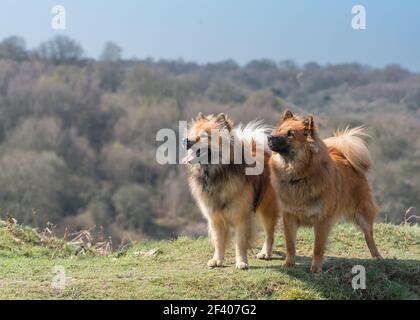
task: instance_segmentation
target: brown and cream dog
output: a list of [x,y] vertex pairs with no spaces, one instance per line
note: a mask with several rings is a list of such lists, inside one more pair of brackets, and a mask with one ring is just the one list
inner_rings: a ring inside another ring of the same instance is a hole
[[329,232],[333,224],[341,217],[348,218],[355,222],[363,232],[372,257],[378,259],[382,258],[375,244],[373,233],[373,222],[378,212],[378,208],[374,199],[365,174],[371,165],[370,155],[366,146],[361,137],[367,135],[361,127],[345,130],[337,133],[332,137],[322,140],[318,136],[312,116],[304,118],[293,115],[290,111],[286,111],[278,126],[272,135],[268,136],[268,144],[273,153],[269,161],[272,173],[272,183],[276,191],[283,218],[285,240],[287,253],[285,266],[293,266],[295,262],[296,233],[299,226],[314,226],[315,238],[311,271],[317,273],[322,271],[322,262]]
[[[204,116],[201,112],[189,126],[186,139],[184,143],[188,151],[184,160],[187,164],[187,171],[190,189],[204,217],[208,220],[209,230],[214,247],[214,256],[206,263],[210,267],[223,267],[226,247],[231,230],[235,232],[236,252],[236,268],[243,269],[248,268],[247,251],[253,240],[255,213],[260,217],[265,231],[265,243],[257,257],[261,259],[267,259],[271,257],[274,238],[274,233],[278,212],[275,192],[270,183],[270,175],[268,161],[271,153],[268,148],[262,149],[262,156],[255,159],[262,168],[261,173],[254,175],[248,175],[246,170],[249,165],[244,161],[234,161],[234,139],[239,143],[241,160],[255,156],[257,144],[266,146],[266,141],[269,129],[257,122],[251,123],[244,127],[240,125],[235,127],[230,119],[224,114]],[[214,140],[220,146],[224,140],[228,144],[227,153],[231,159],[226,159],[226,152],[222,155],[222,149],[214,150]],[[218,133],[216,137],[212,132]],[[211,161],[216,159],[221,161]]]

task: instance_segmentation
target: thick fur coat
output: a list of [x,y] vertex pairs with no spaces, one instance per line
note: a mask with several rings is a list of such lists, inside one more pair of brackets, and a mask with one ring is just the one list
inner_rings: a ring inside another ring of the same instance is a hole
[[[255,175],[248,175],[246,169],[250,165],[246,163],[245,158],[255,156],[257,144],[265,145],[268,128],[258,123],[251,123],[245,127],[239,126],[234,127],[232,121],[223,114],[206,116],[199,114],[189,127],[185,144],[188,150],[186,159],[188,179],[191,192],[204,216],[208,220],[209,230],[215,251],[213,256],[208,262],[208,267],[218,267],[224,264],[226,246],[232,230],[235,236],[236,258],[236,267],[240,269],[248,269],[248,262],[247,251],[252,242],[255,228],[255,212],[260,217],[265,231],[265,240],[263,248],[256,257],[266,259],[270,258],[274,239],[274,231],[278,215],[278,209],[274,190],[271,185],[270,174],[268,163],[271,152],[267,148],[262,150],[263,156],[255,159],[263,168],[262,173]],[[241,147],[241,163],[235,163],[233,155],[233,143],[234,137]],[[221,145],[223,141],[228,142],[228,153],[230,160],[226,160],[226,153],[213,150],[214,139],[218,139],[215,144]],[[215,137],[212,132],[216,131],[221,134]],[[212,162],[216,157],[220,163]]]
[[296,239],[296,233],[299,226],[313,226],[315,231],[315,239],[311,272],[322,272],[322,262],[329,232],[333,224],[340,218],[346,218],[356,223],[364,233],[367,244],[373,257],[377,259],[381,258],[373,237],[373,222],[379,211],[374,198],[365,173],[371,165],[369,153],[362,137],[366,135],[362,128],[347,129],[337,133],[332,137],[323,140],[319,137],[312,117],[301,118],[293,115],[290,111],[286,111],[278,126],[272,135],[268,137],[270,148],[273,152],[270,161],[272,180],[283,216],[284,231],[287,252],[286,267],[295,265]]

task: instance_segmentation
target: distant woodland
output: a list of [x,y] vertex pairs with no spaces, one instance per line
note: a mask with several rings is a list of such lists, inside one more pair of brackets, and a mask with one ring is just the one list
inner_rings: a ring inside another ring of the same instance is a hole
[[231,60],[205,64],[183,61],[122,59],[122,49],[116,43],[107,43],[99,60],[86,58],[82,47],[75,41],[64,36],[58,36],[29,51],[23,38],[13,36],[0,41],[0,216],[12,215],[20,222],[42,227],[48,222],[55,224],[61,231],[87,229],[95,226],[115,241],[169,237],[181,234],[201,234],[205,232],[203,220],[189,193],[182,165],[159,165],[155,160],[157,131],[162,128],[178,129],[178,120],[189,120],[197,113],[227,113],[237,122],[245,122],[257,118],[274,125],[285,107],[303,114],[314,114],[322,136],[327,137],[336,129],[348,126],[366,125],[371,136],[368,142],[375,163],[369,177],[381,209],[380,220],[401,223],[408,208],[415,207],[410,211],[413,215],[420,207],[420,75],[393,64],[379,69],[355,63],[320,65],[314,62],[298,65],[292,61],[253,60],[243,66]]

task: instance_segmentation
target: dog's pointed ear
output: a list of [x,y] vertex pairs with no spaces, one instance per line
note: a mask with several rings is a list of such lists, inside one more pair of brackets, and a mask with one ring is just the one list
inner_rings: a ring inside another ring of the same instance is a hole
[[222,113],[219,113],[216,118],[216,122],[222,124],[222,125],[227,127],[230,131],[233,126],[233,122],[226,114]]
[[277,125],[277,127],[281,127],[280,126],[285,120],[289,119],[294,118],[294,116],[292,112],[289,110],[287,108],[284,112]]
[[310,116],[303,120],[304,128],[304,133],[307,137],[307,142],[312,150],[316,153],[319,151],[319,145],[317,141],[316,134],[316,130],[314,122],[313,116]]
[[199,112],[196,118],[197,122],[198,120],[202,120],[206,118],[205,117],[202,112]]
[[282,119],[282,121],[284,121],[288,119],[293,118],[294,116],[292,112],[290,110],[286,109],[284,112]]
[[226,115],[223,113],[219,113],[216,118],[216,121],[219,122],[225,122],[226,120]]
[[315,133],[315,126],[313,116],[309,116],[303,121],[305,132],[305,134],[309,136],[313,137]]

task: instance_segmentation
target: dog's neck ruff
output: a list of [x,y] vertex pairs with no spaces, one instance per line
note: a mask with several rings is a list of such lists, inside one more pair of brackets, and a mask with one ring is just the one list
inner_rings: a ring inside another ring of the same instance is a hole
[[199,168],[199,174],[197,177],[198,182],[202,187],[202,191],[209,192],[221,184],[224,184],[227,179],[231,178],[232,175],[244,174],[244,166],[240,164],[198,164]]
[[303,182],[308,178],[304,177],[301,177],[303,178],[292,178],[289,180],[289,184],[292,186],[295,186]]

